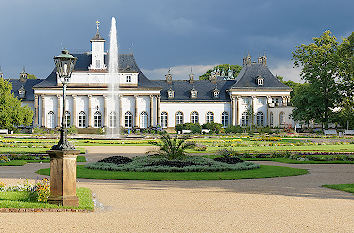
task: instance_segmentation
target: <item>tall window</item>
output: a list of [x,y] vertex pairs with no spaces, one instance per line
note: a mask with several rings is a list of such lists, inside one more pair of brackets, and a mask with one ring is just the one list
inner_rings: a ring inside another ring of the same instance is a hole
[[285,123],[285,116],[284,112],[280,112],[279,117],[279,123],[280,125],[284,125]]
[[222,115],[221,119],[222,117],[222,123],[223,127],[226,127],[224,128],[228,127],[229,123],[229,116],[228,112],[223,112]]
[[128,112],[125,113],[125,127],[128,128],[132,128],[132,113],[128,111]]
[[55,115],[53,111],[49,111],[51,112],[48,112],[47,119],[47,127],[50,128],[55,128]]
[[263,126],[264,120],[264,116],[263,112],[258,112],[256,118],[257,116],[257,126]]
[[142,113],[141,111],[140,118],[140,128],[147,128],[148,126],[148,116],[147,112],[143,111]]
[[198,112],[194,111],[191,113],[191,123],[197,124],[198,122],[199,124],[199,116]]
[[206,121],[207,123],[211,123],[214,122],[214,116],[213,112],[208,112],[206,116]]
[[270,126],[273,127],[274,123],[274,116],[272,111],[270,114]]
[[168,124],[168,117],[167,112],[161,112],[161,127],[163,128],[167,128]]
[[109,122],[110,128],[115,128],[117,124],[116,125],[117,120],[116,113],[114,112],[110,112],[109,117]]
[[99,69],[100,67],[100,60],[96,60],[96,68]]
[[242,126],[248,126],[249,124],[249,117],[247,112],[243,112],[241,118],[241,122]]
[[131,83],[132,79],[131,81],[131,76],[129,75],[126,76],[126,81],[127,83]]
[[64,121],[65,127],[70,127],[71,125],[71,113],[68,111],[65,112],[65,117]]
[[176,125],[179,124],[183,124],[184,123],[183,118],[183,113],[180,111],[179,110],[176,114]]
[[97,110],[94,114],[94,126],[95,128],[99,128],[102,127],[102,114],[98,111]]
[[79,123],[78,127],[81,128],[87,127],[86,126],[86,116],[85,112],[81,111],[79,114],[79,119],[78,123]]

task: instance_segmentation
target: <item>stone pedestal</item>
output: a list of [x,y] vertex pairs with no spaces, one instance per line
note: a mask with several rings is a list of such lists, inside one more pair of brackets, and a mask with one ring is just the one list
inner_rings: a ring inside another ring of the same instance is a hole
[[53,204],[57,204],[65,206],[79,206],[78,198],[76,195],[76,158],[80,151],[78,150],[51,150],[47,151],[50,157],[50,197],[48,198],[48,202]]

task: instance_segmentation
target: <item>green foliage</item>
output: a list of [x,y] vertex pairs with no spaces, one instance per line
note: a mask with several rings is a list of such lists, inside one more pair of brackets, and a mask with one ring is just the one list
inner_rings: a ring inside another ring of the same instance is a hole
[[7,81],[0,77],[0,128],[3,129],[14,130],[18,126],[27,126],[31,125],[33,117],[33,112],[30,107],[26,106],[21,107],[21,101],[15,97],[11,92],[13,86]]
[[229,68],[230,67],[233,72],[233,75],[235,79],[241,70],[243,66],[237,65],[221,64],[216,66],[212,69],[209,70],[204,74],[200,76],[199,75],[199,80],[208,80],[210,77],[211,73],[214,69],[218,69],[218,67],[221,71],[223,69],[227,76],[227,72]]
[[37,79],[37,77],[33,74],[27,74],[27,79]]
[[[294,64],[298,67],[302,67],[301,75],[303,80],[304,80],[308,83],[307,96],[312,98],[311,100],[307,101],[308,109],[312,108],[316,109],[315,115],[312,118],[317,120],[324,124],[326,129],[328,127],[329,119],[333,113],[332,110],[336,106],[339,99],[339,90],[336,79],[337,81],[340,77],[339,66],[341,59],[338,53],[338,43],[336,37],[332,35],[330,31],[326,31],[319,37],[313,37],[314,42],[308,45],[303,44],[297,47],[293,54]],[[302,116],[307,116],[302,120],[307,120],[308,111],[304,114],[294,114],[298,120]],[[299,105],[295,105],[295,109],[299,107]],[[303,102],[302,105],[306,105]]]
[[71,127],[67,129],[67,133],[70,135],[79,133],[78,132],[78,129],[73,125]]
[[200,124],[196,123],[197,124],[193,123],[183,123],[185,124],[180,124],[176,125],[175,129],[178,133],[178,131],[187,130],[191,130],[191,131],[193,134],[198,133],[198,134],[201,133],[202,127]]
[[225,129],[225,133],[229,133],[227,134],[234,133],[243,133],[244,131],[244,127],[243,129],[240,125],[234,126],[236,125],[230,125]]
[[352,193],[354,194],[354,184],[337,184],[333,185],[323,185],[323,187],[325,187],[329,188],[343,191],[347,192]]
[[187,137],[180,137],[176,136],[173,138],[167,133],[161,133],[161,140],[156,144],[160,147],[159,154],[159,155],[168,159],[182,159],[186,157],[185,150],[189,148],[193,148],[195,146],[194,143],[190,143],[185,141],[189,138]]
[[202,125],[202,129],[209,129],[211,133],[216,133],[216,134],[220,133],[220,132],[222,129],[222,124],[213,122],[209,122],[211,123],[206,123]]

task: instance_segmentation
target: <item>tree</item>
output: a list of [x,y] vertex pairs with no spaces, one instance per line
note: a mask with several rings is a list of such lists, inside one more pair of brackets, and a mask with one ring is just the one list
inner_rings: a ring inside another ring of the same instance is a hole
[[230,67],[233,72],[233,75],[235,79],[241,70],[243,66],[237,65],[221,64],[216,66],[212,69],[208,70],[207,72],[200,76],[199,75],[199,80],[208,80],[210,76],[212,71],[215,69],[217,69],[224,70],[227,76],[227,72],[229,68]]
[[27,79],[37,79],[37,77],[33,74],[27,74]]
[[[326,31],[319,37],[314,37],[313,40],[315,42],[308,45],[303,44],[297,47],[293,53],[294,65],[297,67],[302,67],[301,78],[309,84],[308,90],[312,90],[308,97],[313,97],[313,100],[307,102],[310,106],[306,107],[316,109],[318,110],[317,118],[327,129],[331,115],[335,113],[331,110],[335,107],[339,97],[339,92],[336,80],[338,80],[340,74],[338,68],[340,62],[340,58],[338,52],[338,43],[336,37],[332,35],[330,31]],[[298,115],[307,115],[306,113]]]
[[340,59],[339,67],[340,77],[339,89],[341,98],[339,105],[341,109],[338,115],[338,122],[344,127],[348,126],[349,127],[354,127],[354,31],[348,38],[344,38],[343,42],[339,46],[338,52]]
[[11,93],[12,88],[12,84],[2,78],[0,78],[0,128],[3,129],[14,130],[18,126],[28,126],[32,123],[33,117],[33,111],[27,106],[21,107],[21,101],[18,99]]

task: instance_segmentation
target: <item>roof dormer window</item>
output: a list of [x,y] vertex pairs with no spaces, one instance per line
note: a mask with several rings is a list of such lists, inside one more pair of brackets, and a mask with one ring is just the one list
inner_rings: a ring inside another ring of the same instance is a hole
[[23,86],[18,90],[19,98],[25,98],[25,90]]
[[169,99],[173,99],[174,97],[174,91],[170,88],[168,91],[168,97]]
[[215,88],[213,92],[213,96],[216,100],[216,98],[219,98],[220,92],[217,88],[216,89]]
[[126,81],[127,83],[131,83],[132,81],[131,76],[129,75],[126,76]]
[[191,91],[191,98],[197,98],[197,90],[194,89],[194,87]]
[[256,80],[258,86],[263,86],[264,82],[264,81],[263,77],[259,76],[258,76]]

